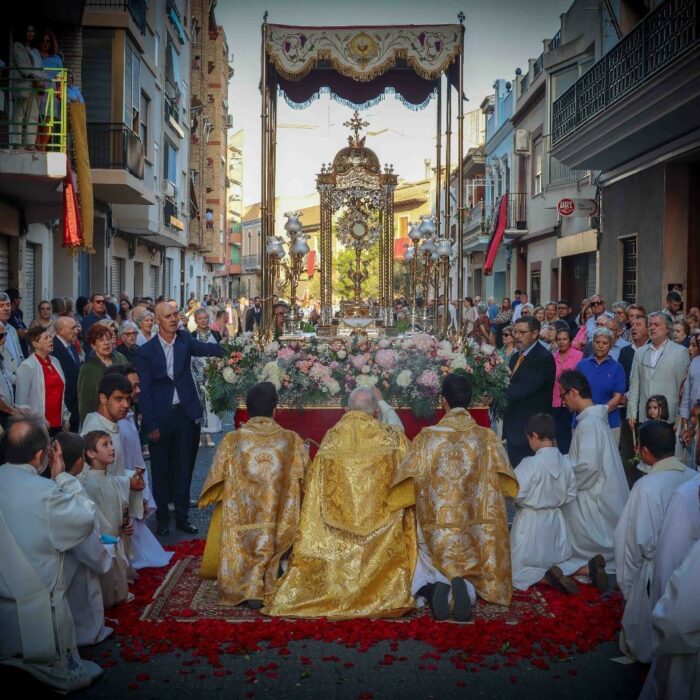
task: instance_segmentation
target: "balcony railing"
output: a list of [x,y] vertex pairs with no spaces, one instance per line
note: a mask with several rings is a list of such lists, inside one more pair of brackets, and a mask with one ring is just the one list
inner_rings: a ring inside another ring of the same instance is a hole
[[700,42],[700,0],[667,0],[650,13],[606,55],[600,60],[553,104],[552,135],[554,145],[640,86]]
[[242,267],[244,272],[252,272],[261,270],[260,254],[256,254],[254,255],[246,255],[242,257]]
[[553,51],[558,48],[561,44],[561,30],[559,30],[551,40],[550,39],[548,50]]
[[87,127],[88,143],[91,167],[95,169],[125,169],[137,178],[142,180],[144,176],[144,149],[141,140],[130,128],[123,124],[97,123],[88,123]]
[[164,98],[164,109],[165,121],[168,121],[171,117],[174,121],[174,122],[179,124],[179,117],[177,103],[176,105],[175,101],[166,96]]
[[540,55],[535,62],[533,66],[533,80],[537,78],[542,71],[543,67],[543,54]]
[[53,152],[66,152],[67,138],[67,102],[65,98],[67,87],[67,69],[43,68],[36,70],[32,68],[0,68],[0,101],[4,102],[7,119],[0,122],[0,149],[34,150]]
[[148,4],[147,0],[87,0],[86,7],[91,8],[100,8],[121,10],[128,11],[141,34],[145,36],[147,10]]
[[544,162],[546,170],[544,180],[547,186],[557,186],[566,184],[576,182],[588,176],[590,171],[570,168],[550,154],[551,142],[551,136],[547,134],[544,138],[545,158]]
[[[465,233],[469,232],[469,235],[484,235],[490,232],[498,203],[482,200],[470,209],[465,216],[464,227]],[[506,224],[506,231],[527,231],[527,193],[508,193],[508,218]],[[472,230],[478,223],[478,229],[476,233]]]

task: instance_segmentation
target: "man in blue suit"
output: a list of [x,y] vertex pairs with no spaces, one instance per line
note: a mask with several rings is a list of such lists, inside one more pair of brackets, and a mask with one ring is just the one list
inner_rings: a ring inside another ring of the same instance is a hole
[[145,431],[148,435],[152,474],[152,488],[157,507],[158,535],[163,536],[169,534],[168,519],[168,504],[171,491],[174,497],[176,528],[193,535],[198,530],[188,520],[191,479],[200,436],[201,407],[191,371],[191,357],[196,356],[223,356],[223,350],[216,344],[197,341],[185,330],[178,331],[178,309],[173,303],[161,302],[155,308],[156,319],[159,326],[159,333],[137,350],[136,365],[141,385],[140,406]]
[[71,432],[78,432],[79,418],[77,387],[78,378],[81,365],[81,361],[75,346],[79,328],[78,323],[70,316],[61,316],[55,320],[56,335],[54,341],[52,354],[59,362],[63,371],[65,379],[65,396],[64,401],[70,413],[70,426]]

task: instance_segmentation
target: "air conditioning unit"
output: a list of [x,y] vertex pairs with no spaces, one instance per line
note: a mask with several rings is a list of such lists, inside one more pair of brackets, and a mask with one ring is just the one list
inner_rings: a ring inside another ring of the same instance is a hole
[[514,141],[514,149],[516,153],[523,154],[528,154],[530,151],[530,132],[527,130],[519,129],[515,130]]
[[226,117],[226,128],[233,128],[234,125],[233,120],[233,115],[231,114],[227,114]]

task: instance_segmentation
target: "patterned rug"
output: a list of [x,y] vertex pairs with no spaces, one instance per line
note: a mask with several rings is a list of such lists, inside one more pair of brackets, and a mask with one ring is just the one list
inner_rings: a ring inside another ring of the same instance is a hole
[[[218,620],[230,622],[249,622],[255,620],[269,621],[270,619],[243,604],[235,607],[219,604],[218,587],[216,580],[204,580],[199,577],[202,556],[189,555],[176,562],[154,594],[152,600],[144,609],[140,619],[147,622],[154,622],[166,620],[176,622],[192,622],[202,620]],[[487,621],[498,620],[508,625],[517,625],[520,620],[533,615],[543,618],[551,618],[555,616],[548,608],[547,601],[535,587],[525,592],[515,591],[510,608],[479,601],[471,620],[466,623],[459,623],[449,620],[450,624],[461,624],[472,625]],[[431,614],[426,607],[403,617],[385,620],[389,622],[405,623]]]

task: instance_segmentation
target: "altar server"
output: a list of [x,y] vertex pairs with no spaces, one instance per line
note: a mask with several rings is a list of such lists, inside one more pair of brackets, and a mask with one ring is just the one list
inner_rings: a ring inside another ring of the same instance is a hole
[[[100,538],[100,532],[106,531],[106,524],[102,521],[101,514],[81,485],[80,497],[95,511],[94,533],[66,554],[64,564],[67,598],[74,621],[77,645],[82,646],[97,644],[109,636],[113,630],[104,624],[104,606],[100,581],[100,576],[108,573],[112,565],[114,545],[104,545]],[[81,436],[71,432],[61,432],[55,437],[62,451],[66,472],[76,477],[83,472],[85,464],[84,460],[85,442]]]
[[273,418],[277,402],[276,388],[269,382],[262,382],[251,388],[245,398],[250,419],[238,430],[230,432],[223,438],[199,499],[200,508],[216,503],[209,530],[202,566],[202,577],[218,579],[220,601],[231,606],[246,601],[249,607],[259,609],[266,595],[270,595],[278,578],[281,559],[290,549],[299,520],[302,493],[301,486],[309,458],[303,442],[297,433],[282,428]]
[[415,559],[415,527],[412,508],[404,508],[404,500],[412,500],[412,492],[400,493],[391,489],[400,462],[408,447],[408,441],[401,432],[378,421],[379,410],[376,398],[370,389],[357,388],[349,396],[347,413],[325,435],[305,481],[305,493],[299,522],[287,571],[277,584],[273,593],[265,599],[264,613],[276,616],[338,619],[364,617],[396,617],[416,607],[410,591],[412,570]]
[[131,502],[135,492],[130,492],[130,514],[133,525],[133,533],[131,537],[130,564],[136,570],[149,567],[162,567],[168,565],[174,553],[165,551],[148,526],[147,519],[155,510],[155,502],[151,492],[148,471],[145,466],[138,429],[136,425],[134,409],[140,394],[140,382],[134,366],[130,365],[114,365],[105,371],[105,376],[112,374],[119,374],[127,378],[131,385],[130,401],[131,405],[125,417],[118,420],[118,433],[123,452],[125,470],[127,474],[141,474],[145,488],[141,493],[143,504],[141,511],[133,509]]
[[412,587],[413,594],[429,599],[435,619],[446,619],[452,598],[455,618],[460,621],[468,620],[477,595],[490,603],[509,605],[512,597],[511,556],[504,496],[515,497],[518,492],[518,482],[499,439],[491,429],[478,426],[468,412],[473,389],[466,375],[450,374],[443,380],[441,404],[446,414],[437,425],[424,428],[414,440],[408,456],[400,467],[395,483],[412,482],[415,492],[419,552]]
[[128,509],[130,482],[128,477],[110,475],[107,470],[114,461],[115,453],[109,432],[96,430],[83,435],[86,445],[86,460],[90,467],[81,473],[80,478],[84,488],[103,516],[106,529],[100,535],[107,535],[118,540],[115,546],[115,557],[109,572],[100,577],[104,606],[106,610],[115,605],[132,600],[134,596],[128,592],[129,567],[123,539],[131,535],[133,528],[128,519]]
[[568,370],[560,376],[560,388],[562,401],[568,408],[578,414],[569,454],[577,484],[578,493],[576,498],[562,508],[574,557],[580,567],[579,572],[590,574],[593,582],[602,592],[607,588],[607,573],[615,573],[613,533],[629,495],[629,489],[617,445],[609,426],[606,405],[594,405],[591,399],[591,388],[585,376],[578,371]]
[[555,424],[550,414],[536,414],[528,420],[525,429],[530,448],[535,454],[522,460],[515,471],[520,489],[515,500],[516,512],[510,535],[513,585],[517,590],[525,590],[544,578],[561,592],[576,593],[578,588],[574,580],[568,577],[566,573],[573,573],[566,564],[572,555],[561,507],[575,499],[577,494],[576,480],[569,460],[554,446]]
[[60,447],[54,448],[50,461],[51,479],[38,478],[49,465],[49,435],[44,421],[33,416],[10,418],[4,442],[7,463],[0,467],[0,664],[14,666],[30,673],[43,683],[62,692],[67,692],[88,686],[102,671],[96,664],[81,659],[78,653],[72,616],[66,599],[62,566],[65,554],[93,535],[95,511],[94,505],[76,496],[82,490],[78,481],[65,472]]
[[700,540],[692,547],[683,562],[671,576],[663,594],[653,610],[652,619],[655,635],[654,651],[656,656],[641,693],[640,700],[662,699],[671,700],[697,700],[700,696],[700,609],[698,587],[700,579]]
[[653,639],[651,620],[653,604],[650,596],[658,538],[670,498],[677,487],[693,478],[697,474],[674,457],[676,436],[672,425],[663,421],[646,421],[639,430],[639,447],[640,457],[652,470],[635,483],[615,530],[614,537],[617,582],[626,600],[620,637],[620,649],[628,656],[644,663],[651,663]]

